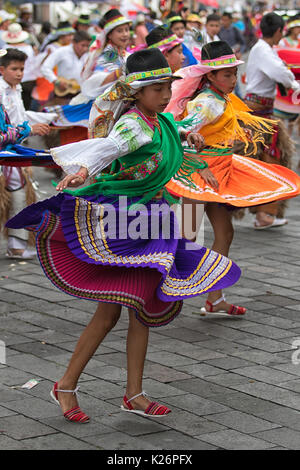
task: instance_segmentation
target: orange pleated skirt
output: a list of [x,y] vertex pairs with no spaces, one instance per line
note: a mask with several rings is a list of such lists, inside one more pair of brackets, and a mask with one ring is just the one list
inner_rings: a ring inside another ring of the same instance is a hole
[[280,165],[264,163],[253,158],[246,157],[227,152],[223,153],[216,149],[214,150],[210,149],[202,151],[199,155],[201,159],[207,162],[209,168],[219,182],[219,188],[216,190],[206,183],[199,173],[195,172],[192,176],[194,187],[190,187],[188,182],[185,183],[177,180],[173,177],[166,186],[169,192],[174,195],[205,202],[216,202],[229,204],[238,207],[243,207],[254,206],[281,200],[292,198],[300,194],[300,178],[296,173],[289,169]]

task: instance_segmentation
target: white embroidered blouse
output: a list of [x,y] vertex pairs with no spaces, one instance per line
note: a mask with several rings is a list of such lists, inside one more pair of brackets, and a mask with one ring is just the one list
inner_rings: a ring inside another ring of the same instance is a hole
[[79,171],[80,167],[85,167],[88,171],[89,176],[95,176],[108,166],[115,160],[126,155],[151,142],[154,134],[154,129],[136,112],[131,112],[123,115],[115,124],[108,137],[89,139],[54,148],[50,150],[52,156],[55,162],[62,167],[67,174],[73,174]]
[[[186,109],[188,114],[184,119],[184,121],[192,121],[185,126],[185,130],[196,132],[206,125],[214,122],[218,120],[223,114],[225,110],[226,106],[226,101],[222,97],[215,94],[210,88],[206,88],[195,98],[187,103]],[[184,128],[180,128],[181,131]]]

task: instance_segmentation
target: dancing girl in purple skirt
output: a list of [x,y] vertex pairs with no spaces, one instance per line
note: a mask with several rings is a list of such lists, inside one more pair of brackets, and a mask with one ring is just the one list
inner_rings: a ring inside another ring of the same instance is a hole
[[[191,176],[207,164],[184,154],[179,134],[172,115],[162,113],[171,97],[171,87],[174,77],[162,53],[157,49],[137,51],[127,59],[126,78],[118,81],[95,101],[91,116],[95,134],[103,136],[67,145],[50,150],[54,160],[68,175],[57,185],[58,195],[28,207],[8,222],[9,227],[24,228],[35,232],[38,255],[46,276],[62,291],[78,298],[96,301],[98,305],[94,315],[80,337],[65,373],[53,386],[51,396],[59,404],[66,419],[83,423],[89,422],[89,418],[79,407],[77,399],[78,381],[86,365],[110,330],[115,326],[120,316],[122,306],[128,308],[129,322],[127,341],[127,386],[120,409],[147,417],[164,417],[172,411],[166,406],[151,400],[143,390],[142,381],[150,327],[159,327],[167,324],[179,314],[184,300],[233,285],[240,278],[240,268],[229,259],[207,248],[191,243],[180,237],[175,215],[171,205],[175,201],[164,187],[172,177],[193,184]],[[191,146],[200,147],[201,141],[197,134],[190,133],[182,137]],[[90,185],[85,185],[87,178],[91,178]]]

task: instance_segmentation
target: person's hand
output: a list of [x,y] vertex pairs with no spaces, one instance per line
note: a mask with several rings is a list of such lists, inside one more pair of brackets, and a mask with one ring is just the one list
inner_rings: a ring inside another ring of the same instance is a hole
[[67,188],[68,187],[77,187],[81,185],[85,182],[85,179],[83,175],[81,174],[70,174],[65,177],[57,184],[56,189],[57,191],[61,191]]
[[155,200],[161,200],[163,198],[163,194],[164,190],[162,189],[160,190],[159,190],[157,194],[151,199]]
[[219,184],[217,180],[213,174],[209,169],[210,168],[206,168],[202,170],[198,170],[198,172],[200,175],[204,180],[204,181],[215,189],[218,190],[219,188]]
[[68,86],[68,84],[64,82],[62,82],[59,80],[58,79],[55,83],[55,85],[60,91],[64,91],[67,90]]
[[39,123],[31,126],[32,134],[41,136],[48,135],[50,132],[50,128],[48,124],[44,123]]
[[247,128],[245,128],[244,131],[248,141],[252,142],[253,134],[251,130]]
[[199,151],[205,147],[205,142],[203,136],[198,133],[189,133],[187,137],[187,142],[190,147],[195,147],[197,151]]

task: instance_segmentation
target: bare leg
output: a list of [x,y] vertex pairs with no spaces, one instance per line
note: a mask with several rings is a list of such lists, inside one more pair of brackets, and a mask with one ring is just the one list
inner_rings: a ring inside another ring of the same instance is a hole
[[[214,240],[212,250],[225,256],[228,256],[234,233],[230,212],[223,206],[217,203],[212,202],[205,204],[205,210],[214,231]],[[199,203],[198,201],[183,199],[183,203],[190,204],[193,206],[191,213],[193,215],[187,221],[192,227],[191,233],[196,233],[196,236],[188,237],[191,241],[195,241],[199,227],[196,222],[196,208]],[[209,292],[207,300],[213,303],[214,302],[222,297],[222,291],[220,290]],[[223,301],[213,308],[214,311],[221,310],[229,310],[232,305],[224,301]],[[181,225],[185,228],[184,224]]]
[[[81,335],[66,371],[63,377],[58,382],[58,388],[64,390],[72,390],[76,387],[79,377],[87,364],[107,334],[115,325],[120,317],[121,309],[121,305],[110,303],[99,303],[96,311],[93,317]],[[68,393],[58,392],[58,396],[63,413],[78,405],[77,400],[75,395]]]
[[[211,249],[225,256],[228,256],[230,247],[233,239],[234,231],[231,219],[231,215],[229,211],[223,206],[222,206],[217,203],[208,203],[206,206],[206,212],[214,231],[214,241]],[[209,293],[207,298],[210,302],[214,302],[219,299],[222,295],[222,290],[218,290]],[[213,309],[216,310],[229,309],[230,305],[226,302],[222,301]]]
[[[149,332],[149,328],[145,326],[137,319],[134,311],[130,309],[129,312],[129,325],[127,339],[127,380],[126,397],[129,399],[142,391],[142,385],[144,366],[148,344]],[[140,396],[130,402],[135,409],[140,409],[144,410],[149,406],[150,402],[145,396]],[[127,406],[126,405],[123,401],[123,406]]]
[[[260,227],[267,226],[273,223],[278,215],[280,202],[276,201],[266,204],[255,206],[255,207],[250,211],[256,213],[255,225]],[[280,164],[276,158],[270,155],[266,152],[263,152],[260,159],[264,162],[274,164]]]

